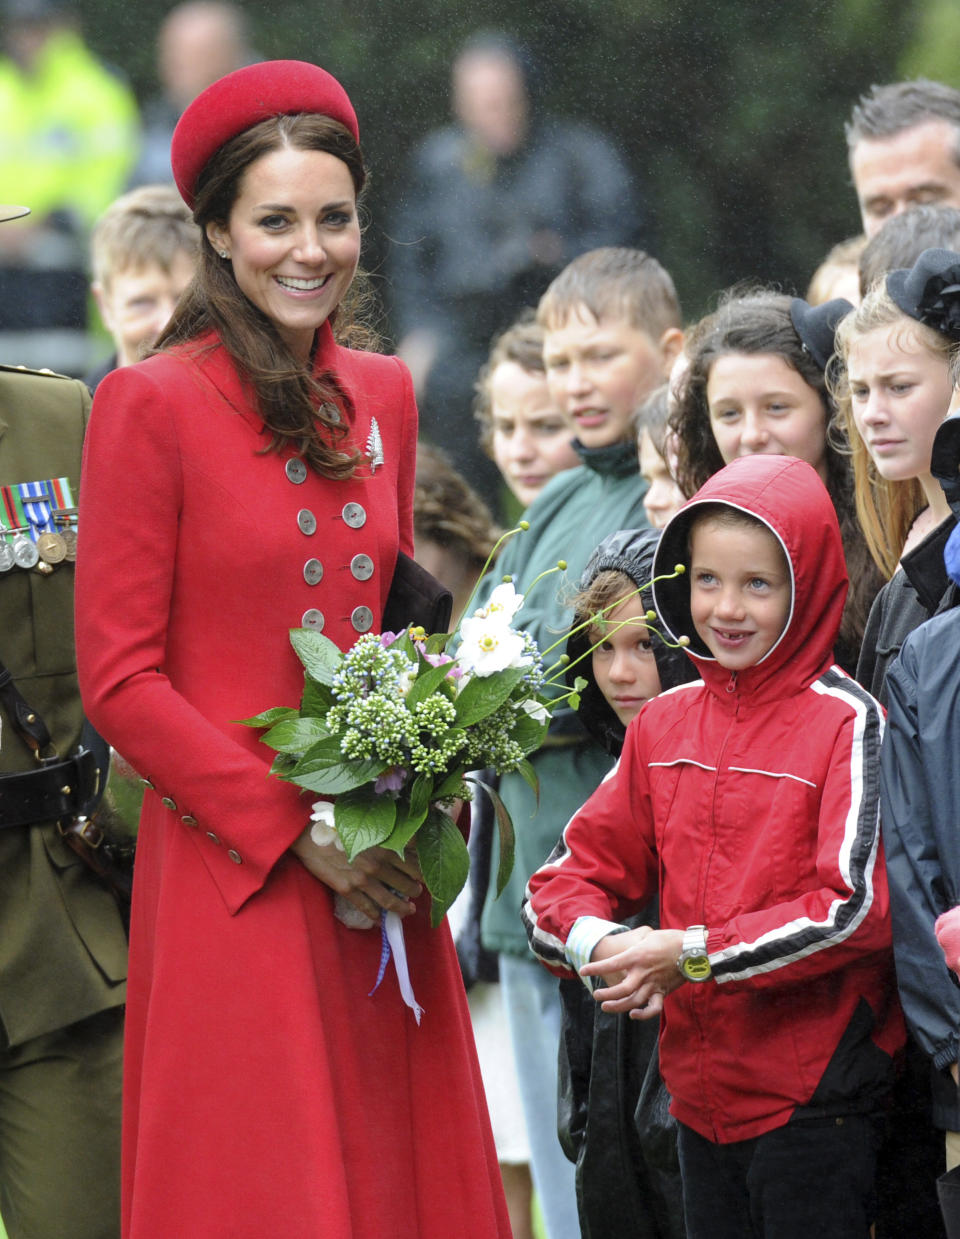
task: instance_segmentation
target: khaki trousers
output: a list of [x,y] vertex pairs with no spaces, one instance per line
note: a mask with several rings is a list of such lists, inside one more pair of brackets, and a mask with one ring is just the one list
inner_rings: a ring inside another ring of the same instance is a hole
[[123,1007],[117,1007],[11,1049],[0,1041],[0,1211],[10,1239],[117,1239],[120,1228],[119,1179]]

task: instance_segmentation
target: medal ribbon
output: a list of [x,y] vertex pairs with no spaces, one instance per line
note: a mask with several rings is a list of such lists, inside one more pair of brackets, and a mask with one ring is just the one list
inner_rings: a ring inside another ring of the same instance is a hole
[[29,535],[35,543],[43,532],[53,532],[55,527],[52,521],[50,495],[47,483],[36,481],[21,483],[18,487],[23,512],[30,526]]
[[13,530],[27,531],[32,541],[36,542],[42,532],[56,532],[55,511],[73,508],[73,497],[68,477],[62,477],[0,487],[0,528],[5,534]]

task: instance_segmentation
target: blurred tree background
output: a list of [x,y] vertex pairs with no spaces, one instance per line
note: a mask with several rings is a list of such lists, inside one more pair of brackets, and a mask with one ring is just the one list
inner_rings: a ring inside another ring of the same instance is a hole
[[[513,0],[348,0],[240,0],[251,26],[254,45],[264,56],[313,59],[342,78],[356,104],[372,176],[365,264],[377,274],[389,243],[389,208],[399,192],[405,155],[417,139],[449,117],[449,64],[463,38],[480,27],[506,29],[526,43],[539,69],[538,107],[598,124],[624,149],[643,187],[649,214],[648,246],[674,274],[688,318],[708,308],[718,290],[738,280],[761,279],[802,293],[815,266],[834,243],[860,230],[848,172],[843,126],[855,98],[873,83],[921,73],[960,83],[955,51],[960,12],[954,0],[726,0],[528,0],[522,7]],[[100,55],[129,75],[142,100],[156,88],[154,53],[155,32],[171,3],[132,6],[125,0],[78,0],[85,36]]]

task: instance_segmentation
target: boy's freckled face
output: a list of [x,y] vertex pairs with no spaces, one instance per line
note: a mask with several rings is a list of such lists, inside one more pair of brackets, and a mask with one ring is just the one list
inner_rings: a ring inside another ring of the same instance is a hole
[[562,325],[548,329],[545,336],[544,359],[550,391],[559,408],[572,417],[578,439],[588,448],[604,447],[630,437],[633,412],[642,399],[664,380],[666,361],[663,351],[645,331],[622,320],[610,319],[597,320],[587,309],[570,315]]
[[791,608],[791,578],[782,548],[772,532],[756,526],[723,524],[708,518],[694,524],[691,541],[690,602],[694,628],[720,666],[735,672],[755,665],[767,655],[783,633]]
[[601,642],[592,654],[592,668],[598,687],[622,724],[628,724],[645,702],[661,693],[661,683],[652,644],[644,619],[646,610],[637,596],[628,599],[607,613],[605,633],[593,628],[589,634],[591,642]]

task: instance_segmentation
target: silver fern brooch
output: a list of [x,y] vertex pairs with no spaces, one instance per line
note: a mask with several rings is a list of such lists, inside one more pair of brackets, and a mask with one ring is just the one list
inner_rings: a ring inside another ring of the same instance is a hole
[[371,471],[384,464],[383,443],[376,418],[371,418],[371,426],[366,445],[366,450],[370,463]]

